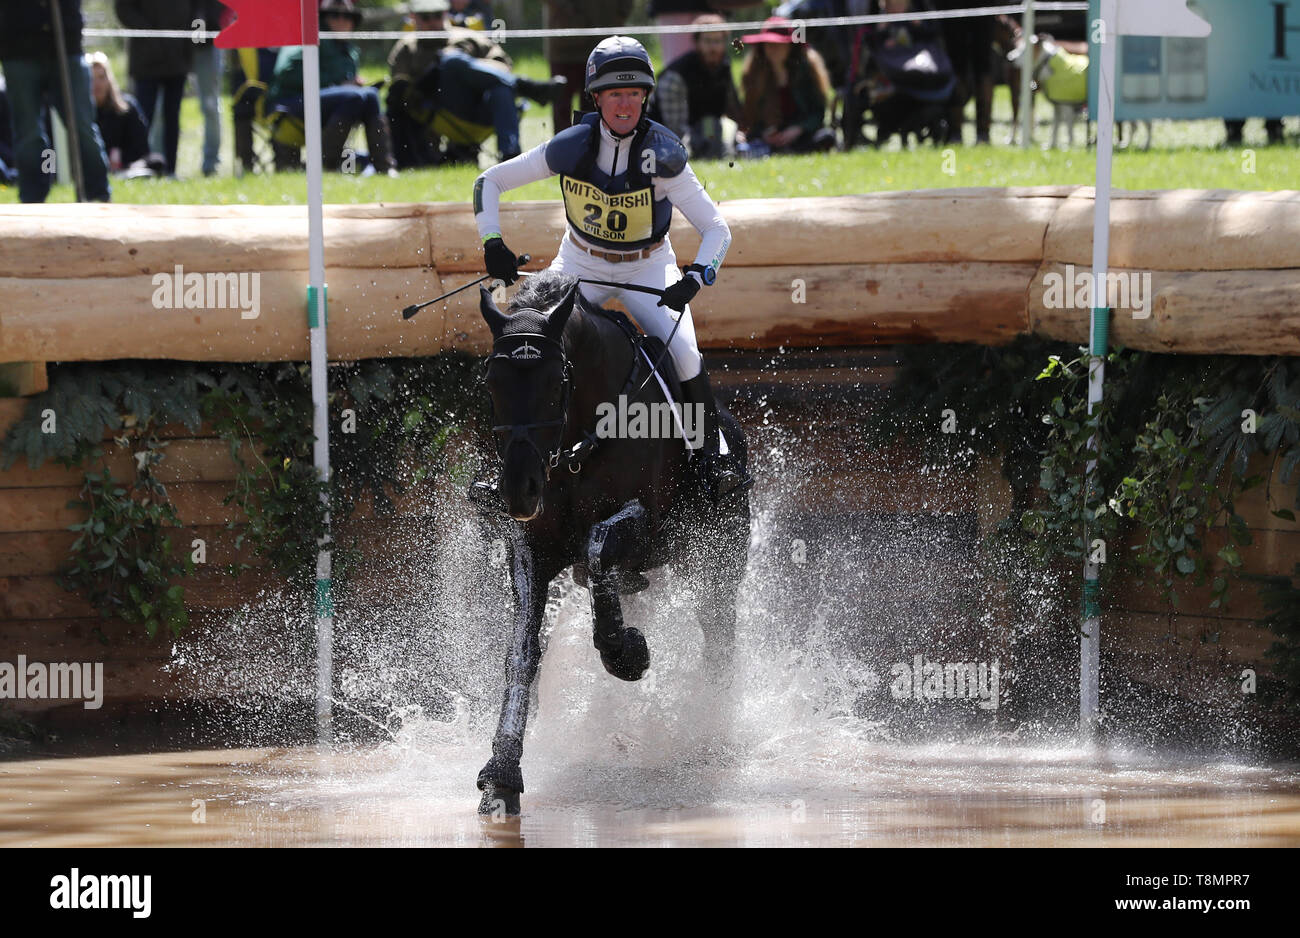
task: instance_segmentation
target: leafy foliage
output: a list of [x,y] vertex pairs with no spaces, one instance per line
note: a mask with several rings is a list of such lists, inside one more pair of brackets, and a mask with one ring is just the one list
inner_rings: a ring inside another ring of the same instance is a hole
[[1247,575],[1250,579],[1260,581],[1260,598],[1271,614],[1263,621],[1280,638],[1266,652],[1267,657],[1276,660],[1278,675],[1286,689],[1287,702],[1300,707],[1300,654],[1296,653],[1300,646],[1300,563],[1296,563],[1292,576],[1269,576]]
[[144,625],[148,636],[154,637],[162,624],[177,636],[188,621],[181,587],[171,581],[194,570],[189,554],[176,561],[167,529],[181,524],[167,498],[164,486],[153,476],[153,469],[161,459],[162,444],[150,435],[135,453],[138,469],[134,482],[118,484],[105,466],[98,474],[87,472],[80,499],[68,505],[88,510],[87,520],[69,527],[79,533],[73,544],[71,565],[64,575],[64,585],[87,596],[103,616],[118,615],[126,621]]
[[[327,534],[325,492],[330,494],[334,522],[348,517],[361,497],[371,497],[379,514],[393,510],[391,494],[440,472],[465,470],[448,452],[449,440],[482,413],[484,404],[472,381],[473,358],[451,353],[432,358],[367,361],[332,367],[329,372],[333,474],[328,484],[315,471],[309,368],[302,364],[197,364],[173,362],[78,363],[51,366],[49,390],[33,398],[0,447],[0,465],[7,468],[22,455],[34,469],[49,461],[86,469],[80,499],[70,504],[87,511],[86,520],[70,527],[77,532],[63,584],[86,595],[102,614],[144,624],[151,637],[163,624],[176,633],[187,622],[181,579],[194,571],[191,556],[174,557],[170,533],[182,524],[155,474],[168,446],[157,437],[162,424],[179,423],[197,435],[205,419],[228,447],[239,470],[226,503],[240,506],[247,522],[227,524],[236,532],[236,547],[249,546],[288,582],[308,589],[314,580],[317,553]],[[103,463],[106,429],[117,446],[132,452],[134,471],[131,479],[115,479]],[[329,541],[338,554],[334,576],[344,576],[356,557]],[[228,572],[239,573],[248,564],[232,564]]]
[[[1013,542],[1041,568],[1076,569],[1095,539],[1130,544],[1129,557],[1108,553],[1103,578],[1123,571],[1155,576],[1171,605],[1178,606],[1178,587],[1210,585],[1213,609],[1226,607],[1230,584],[1245,573],[1240,548],[1252,542],[1248,526],[1235,507],[1238,499],[1280,470],[1282,483],[1292,483],[1300,457],[1300,359],[1221,356],[1175,356],[1118,349],[1106,356],[1104,396],[1088,413],[1089,356],[1084,348],[1068,356],[1064,346],[1024,336],[1005,348],[937,344],[904,349],[896,379],[884,408],[868,426],[868,433],[881,444],[901,435],[920,444],[929,458],[957,467],[970,466],[978,454],[1003,453],[1003,471],[1013,490],[1013,508],[994,536],[1006,546]],[[1284,619],[1270,619],[1284,639],[1277,652],[1300,678],[1300,635],[1284,631]],[[936,433],[939,415],[947,407],[958,413],[958,434]],[[1247,476],[1250,460],[1256,456],[1272,457],[1268,473]],[[1227,543],[1216,551],[1206,549],[1210,531],[1225,531]],[[1277,509],[1274,516],[1294,523],[1300,492],[1294,509]]]

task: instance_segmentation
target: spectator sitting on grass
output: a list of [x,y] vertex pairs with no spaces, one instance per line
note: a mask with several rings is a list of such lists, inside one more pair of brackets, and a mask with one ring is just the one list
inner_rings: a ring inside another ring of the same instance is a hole
[[388,58],[392,76],[387,102],[400,166],[421,166],[438,162],[436,138],[446,137],[453,153],[458,147],[463,154],[476,156],[478,145],[495,131],[502,161],[521,154],[517,95],[548,105],[559,94],[568,95],[567,80],[538,81],[512,73],[512,61],[500,46],[490,41],[482,32],[447,24],[447,0],[413,0],[411,5],[418,31],[450,31],[445,39],[404,37],[395,44]]
[[[382,111],[377,89],[363,84],[359,76],[359,53],[355,45],[340,37],[355,29],[362,17],[352,0],[322,0],[320,10],[322,34],[319,45],[323,164],[327,169],[343,168],[343,148],[353,127],[359,123],[364,125],[371,161],[377,171],[398,174],[392,159],[388,123]],[[272,105],[300,118],[304,116],[302,47],[283,47],[278,54],[274,73],[268,88],[268,97]]]
[[762,151],[797,153],[829,150],[835,146],[835,130],[825,125],[826,108],[832,94],[830,80],[821,56],[806,43],[793,41],[793,22],[780,17],[772,17],[765,21],[762,31],[742,37],[742,41],[752,47],[745,60],[742,73],[744,99],[738,144],[743,143],[751,155],[764,155]]
[[144,169],[161,174],[165,172],[165,159],[159,154],[150,155],[148,141],[148,126],[136,100],[132,97],[121,92],[108,57],[102,51],[88,55],[91,71],[91,90],[97,109],[96,119],[108,156],[110,171],[117,172],[133,168],[137,170]]
[[[671,63],[661,72],[649,105],[649,116],[671,129],[688,148],[691,158],[721,158],[734,150],[734,140],[724,138],[721,119],[725,117],[738,123],[741,118],[741,111],[727,53],[728,35],[725,30],[694,33],[694,48]],[[696,18],[695,24],[725,25],[725,18],[716,14],[705,14]]]

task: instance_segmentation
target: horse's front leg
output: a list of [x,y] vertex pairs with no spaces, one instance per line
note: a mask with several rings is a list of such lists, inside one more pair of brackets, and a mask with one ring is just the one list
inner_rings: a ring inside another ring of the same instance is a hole
[[647,512],[638,500],[633,500],[608,519],[593,525],[588,538],[587,551],[588,584],[592,599],[594,642],[606,671],[624,681],[638,681],[649,667],[649,649],[639,628],[624,626],[619,595],[620,567],[635,567],[636,560],[644,551],[648,534]]
[[530,686],[536,675],[540,662],[540,629],[544,615],[549,578],[539,574],[533,549],[519,527],[514,525],[511,532],[511,577],[515,600],[514,622],[505,664],[506,684],[498,727],[492,745],[492,756],[478,775],[477,786],[483,792],[479,807],[479,814],[492,814],[501,806],[507,814],[516,815],[520,812],[520,795],[524,790],[520,763],[528,713]]

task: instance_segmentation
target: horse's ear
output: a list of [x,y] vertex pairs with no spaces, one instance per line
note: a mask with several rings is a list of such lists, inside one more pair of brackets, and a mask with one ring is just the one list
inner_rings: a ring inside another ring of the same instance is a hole
[[499,310],[492,297],[492,293],[484,286],[480,286],[480,312],[495,338],[500,336],[509,318]]
[[566,323],[574,308],[578,296],[579,284],[576,280],[555,308],[549,313],[544,331],[552,339],[559,341]]

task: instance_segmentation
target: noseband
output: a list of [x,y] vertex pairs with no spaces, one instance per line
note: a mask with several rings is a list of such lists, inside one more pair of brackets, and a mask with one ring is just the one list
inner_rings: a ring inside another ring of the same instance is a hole
[[[558,419],[526,423],[497,425],[492,427],[497,444],[498,455],[503,461],[511,446],[519,440],[530,446],[544,465],[545,478],[549,481],[551,472],[559,465],[573,387],[572,366],[565,353],[562,343],[539,333],[516,333],[498,337],[493,344],[493,350],[484,363],[484,373],[493,361],[501,360],[516,366],[533,367],[545,361],[558,359],[562,366],[561,415]],[[535,430],[559,427],[554,449],[545,455],[534,437]]]

